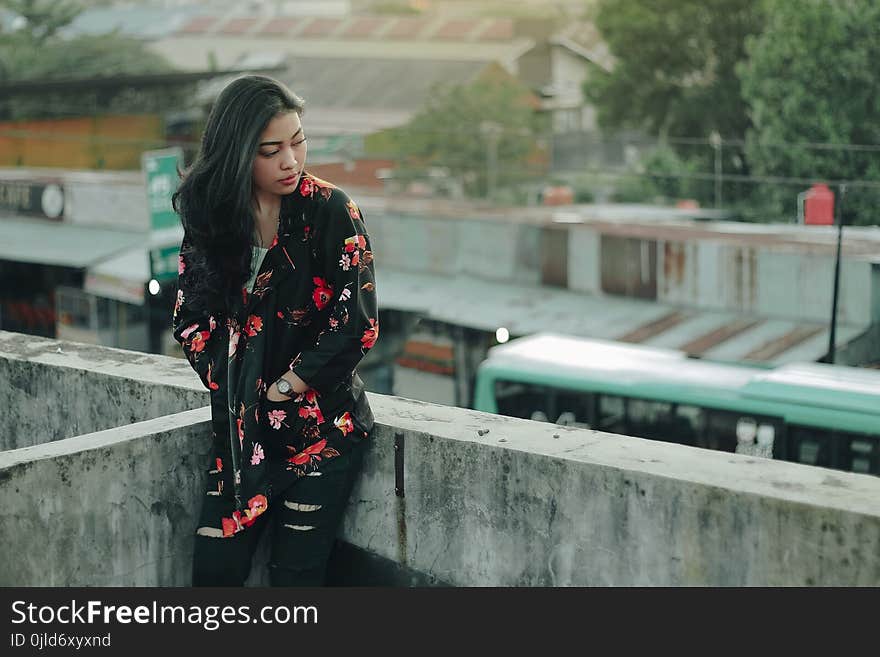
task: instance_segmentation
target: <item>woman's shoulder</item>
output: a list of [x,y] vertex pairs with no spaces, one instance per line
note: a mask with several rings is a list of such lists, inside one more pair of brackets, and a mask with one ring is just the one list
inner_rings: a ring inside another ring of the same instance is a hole
[[316,200],[323,203],[340,203],[344,205],[351,199],[347,193],[339,186],[304,170],[299,182],[299,191],[300,195]]
[[303,196],[316,200],[322,206],[326,206],[329,210],[348,208],[355,204],[353,200],[347,192],[338,185],[323,179],[307,171],[304,171],[299,186],[299,193]]

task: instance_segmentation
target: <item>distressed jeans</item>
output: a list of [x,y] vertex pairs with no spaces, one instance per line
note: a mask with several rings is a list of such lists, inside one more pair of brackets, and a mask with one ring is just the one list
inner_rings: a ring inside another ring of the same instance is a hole
[[[269,579],[272,586],[320,586],[324,584],[328,559],[355,480],[360,472],[365,448],[371,441],[363,441],[347,452],[329,461],[321,468],[319,476],[304,476],[285,490],[265,513],[257,518],[253,525],[231,537],[221,538],[196,534],[192,574],[192,586],[242,586],[249,576],[253,556],[265,527],[270,527]],[[218,517],[219,509],[211,508],[221,503],[218,498],[206,497],[202,511],[202,518]]]

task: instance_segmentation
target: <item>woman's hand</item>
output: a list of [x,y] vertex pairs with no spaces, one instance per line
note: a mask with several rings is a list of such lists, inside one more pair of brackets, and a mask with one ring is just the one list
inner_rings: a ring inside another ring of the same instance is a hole
[[[308,386],[302,379],[292,372],[288,371],[281,377],[288,381],[293,388],[293,392],[297,395],[301,394],[307,390]],[[294,397],[282,394],[278,389],[277,382],[273,382],[267,389],[266,396],[269,401],[278,402],[288,401]]]

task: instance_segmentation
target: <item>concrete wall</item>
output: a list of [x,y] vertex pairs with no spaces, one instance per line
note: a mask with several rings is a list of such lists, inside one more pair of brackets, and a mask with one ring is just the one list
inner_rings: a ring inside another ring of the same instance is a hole
[[[378,427],[340,533],[346,544],[402,571],[420,573],[423,581],[465,585],[769,585],[880,585],[880,478],[501,417],[371,393]],[[0,585],[186,585],[208,443],[208,408],[198,408],[123,427],[0,453],[0,493],[14,522],[0,524],[0,544],[17,559],[5,559],[0,567]],[[50,366],[126,375],[144,384],[165,378],[167,398],[207,395],[184,361],[160,356],[137,362],[112,349],[95,361],[83,360],[95,347],[65,343]],[[394,435],[404,436],[404,497],[395,496]],[[31,337],[33,357],[17,355],[38,365],[58,344],[45,339],[42,352]]]
[[188,382],[192,371],[187,362],[131,351],[77,343],[53,341],[24,334],[0,331],[0,388],[4,393],[0,398],[0,413],[4,419],[4,430],[0,435],[0,451],[35,445],[132,423],[204,405],[208,401],[199,390],[186,390],[182,393],[169,394],[169,382]]
[[538,284],[540,280],[540,229],[536,226],[513,223],[444,218],[431,218],[364,211],[378,259],[388,268],[437,274],[468,274],[483,279],[523,284]]
[[[568,289],[593,295],[602,295],[602,261],[614,254],[602,253],[601,240],[605,227],[573,224],[555,227],[568,232],[566,254],[542,253],[541,227],[515,219],[508,222],[495,219],[443,218],[390,214],[375,210],[366,212],[377,256],[390,269],[444,275],[470,275],[480,279],[531,285],[542,284],[541,260],[568,260],[564,276]],[[710,239],[704,235],[687,241],[657,239],[656,277],[658,290],[652,300],[695,309],[720,310],[771,318],[823,322],[829,317],[832,302],[834,256],[770,243],[755,245]],[[843,325],[865,327],[880,320],[880,305],[872,300],[879,293],[878,265],[863,257],[846,257],[842,260],[838,320]],[[626,279],[627,275],[620,273],[616,277]]]

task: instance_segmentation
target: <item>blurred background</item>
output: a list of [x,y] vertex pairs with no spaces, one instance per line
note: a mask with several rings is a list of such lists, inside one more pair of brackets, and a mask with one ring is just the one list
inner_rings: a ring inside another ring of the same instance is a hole
[[[492,347],[547,331],[604,345],[673,350],[687,360],[749,369],[708,377],[736,382],[741,373],[820,363],[868,372],[880,366],[880,8],[874,0],[436,0],[142,0],[0,0],[0,329],[181,357],[170,331],[181,229],[167,202],[177,182],[176,169],[193,161],[203,123],[220,88],[244,71],[278,77],[307,101],[303,122],[309,141],[308,170],[346,189],[363,210],[375,247],[382,336],[361,371],[371,390],[452,405],[498,410],[497,402],[477,399],[479,372]],[[758,435],[762,421],[678,413],[668,397],[661,407],[647,407],[580,396],[563,409],[551,382],[505,391],[507,414],[649,435],[651,423],[687,419],[697,433],[726,432],[724,440],[699,443],[734,450],[737,432]],[[832,463],[843,429],[825,426],[791,447],[789,456],[805,462]],[[852,395],[876,394],[876,379],[860,379]],[[867,472],[880,468],[875,440],[867,446]]]

